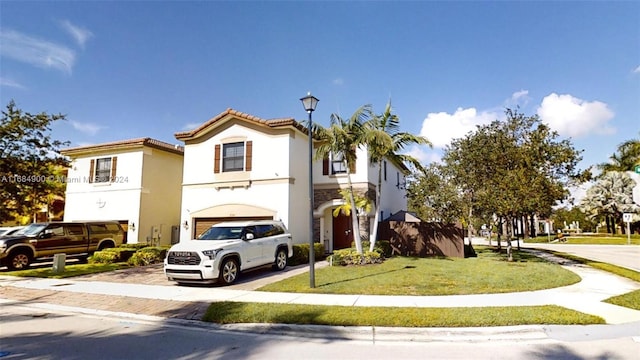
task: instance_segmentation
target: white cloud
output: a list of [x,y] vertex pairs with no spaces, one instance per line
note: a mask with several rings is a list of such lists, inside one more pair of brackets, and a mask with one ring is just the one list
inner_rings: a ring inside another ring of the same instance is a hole
[[69,33],[74,39],[80,47],[84,48],[85,43],[89,38],[93,37],[93,33],[86,29],[72,24],[69,20],[65,20],[60,23],[63,29]]
[[521,90],[512,94],[512,95],[511,99],[514,101],[518,101],[523,98],[527,99],[529,92],[528,90]]
[[599,101],[595,101],[589,102],[572,96],[568,94],[559,95],[554,92],[544,98],[540,106],[538,107],[537,112],[541,119],[560,134],[565,136],[578,137],[589,135],[590,133],[609,134],[616,130],[607,123],[614,117],[614,112],[610,109],[607,104]]
[[92,136],[96,135],[99,131],[107,128],[104,126],[98,125],[90,123],[84,123],[72,120],[70,123],[74,128],[74,129]]
[[415,145],[411,146],[405,154],[413,157],[418,160],[421,164],[426,165],[434,162],[441,163],[441,156],[438,152],[431,149],[427,146],[419,146]]
[[479,112],[474,108],[458,108],[452,115],[445,112],[435,113],[429,113],[423,122],[420,135],[424,136],[432,143],[435,148],[441,148],[451,143],[451,140],[463,137],[468,133],[476,130],[476,126],[490,123],[498,118],[498,114],[488,111]]
[[335,85],[340,86],[344,84],[344,80],[341,78],[337,78],[333,80],[332,79],[332,84]]
[[13,80],[6,78],[0,77],[0,86],[11,87],[21,89],[25,89],[27,88],[23,85]]
[[633,73],[640,73],[640,66],[636,67],[633,71]]
[[9,31],[2,30],[0,33],[0,55],[43,68],[51,68],[71,73],[73,67],[75,62],[75,52],[67,47],[44,40],[34,38],[16,31],[8,30]]

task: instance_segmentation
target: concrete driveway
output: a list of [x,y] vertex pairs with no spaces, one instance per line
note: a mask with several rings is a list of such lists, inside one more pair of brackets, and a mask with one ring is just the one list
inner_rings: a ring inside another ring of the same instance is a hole
[[527,243],[521,243],[522,247],[538,249],[545,249],[563,252],[589,259],[608,263],[628,268],[636,271],[640,271],[640,246],[636,245],[585,245],[563,244]]

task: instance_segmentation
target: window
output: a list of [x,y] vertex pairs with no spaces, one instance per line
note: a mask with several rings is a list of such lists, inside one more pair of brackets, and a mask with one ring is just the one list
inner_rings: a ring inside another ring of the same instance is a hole
[[332,153],[331,156],[331,173],[334,174],[346,173],[346,165],[344,159],[344,157],[342,153]]
[[84,233],[84,225],[78,224],[69,224],[71,225],[66,225],[67,231],[69,235],[83,235]]
[[111,158],[101,158],[96,160],[95,181],[97,183],[108,182],[110,181],[111,167]]
[[219,144],[215,144],[214,165],[214,173],[227,172],[242,171],[246,171],[248,172],[252,170],[252,141],[248,141],[244,142],[238,142]]

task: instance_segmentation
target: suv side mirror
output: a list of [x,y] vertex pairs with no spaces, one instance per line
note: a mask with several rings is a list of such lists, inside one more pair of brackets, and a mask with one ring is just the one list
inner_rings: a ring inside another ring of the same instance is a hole
[[250,233],[247,233],[245,236],[245,240],[253,240],[254,238],[254,234]]

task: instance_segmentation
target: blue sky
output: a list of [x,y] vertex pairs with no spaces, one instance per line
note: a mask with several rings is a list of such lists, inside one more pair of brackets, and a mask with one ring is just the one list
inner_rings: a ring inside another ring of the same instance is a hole
[[526,115],[537,114],[579,149],[584,149],[582,167],[606,161],[620,143],[640,135],[640,2],[382,2],[376,1],[308,2],[152,2],[101,1],[81,2],[36,2],[0,1],[0,99],[3,108],[12,99],[26,112],[66,113],[68,121],[55,125],[53,136],[77,146],[146,136],[177,144],[173,134],[197,126],[229,107],[263,118],[293,117],[303,121],[307,118],[299,99],[310,90],[320,101],[313,120],[326,125],[332,112],[348,116],[363,104],[370,104],[380,113],[390,98],[404,131],[422,134],[436,145],[435,149],[415,148],[409,151],[426,163],[439,159],[440,148],[483,123],[502,117],[504,108],[518,105]]

